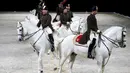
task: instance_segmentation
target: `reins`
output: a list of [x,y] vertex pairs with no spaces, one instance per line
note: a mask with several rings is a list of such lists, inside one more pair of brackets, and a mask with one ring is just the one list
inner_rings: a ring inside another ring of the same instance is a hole
[[25,39],[26,40],[27,40],[34,36],[35,34],[41,30],[41,29],[38,30],[30,34],[23,36],[25,37],[26,36],[30,36]]
[[[108,62],[110,58],[112,50],[111,52],[109,48],[105,43],[104,41],[100,36],[100,38],[102,42],[105,46],[107,49],[109,53],[108,52],[109,56],[105,64],[104,63],[104,67]],[[119,45],[115,43],[119,41],[116,41],[102,34],[103,37],[105,38],[113,44],[117,46],[118,48],[119,46]]]

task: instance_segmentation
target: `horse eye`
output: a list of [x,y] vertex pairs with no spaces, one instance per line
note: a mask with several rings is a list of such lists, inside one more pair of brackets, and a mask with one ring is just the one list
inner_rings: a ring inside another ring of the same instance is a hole
[[124,38],[126,35],[123,35]]
[[21,29],[20,31],[22,31]]

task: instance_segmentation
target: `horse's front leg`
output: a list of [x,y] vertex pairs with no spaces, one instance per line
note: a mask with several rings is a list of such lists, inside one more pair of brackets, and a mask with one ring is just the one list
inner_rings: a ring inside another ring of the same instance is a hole
[[105,66],[105,59],[103,59],[102,64],[102,73],[104,72]]
[[47,53],[49,56],[51,51],[51,50],[49,49]]
[[38,58],[38,73],[43,73],[43,66],[42,59],[44,51],[42,50],[40,50]]
[[105,64],[105,59],[100,58],[97,62],[99,69],[98,68],[98,73],[104,73],[104,67],[105,69],[104,62]]

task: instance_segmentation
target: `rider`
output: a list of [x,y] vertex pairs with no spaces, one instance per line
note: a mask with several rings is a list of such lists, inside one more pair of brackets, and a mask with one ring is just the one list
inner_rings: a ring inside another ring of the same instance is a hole
[[59,17],[60,19],[60,14],[63,13],[63,8],[64,10],[63,5],[61,2],[59,5],[58,3],[58,7],[56,9],[56,13],[57,13],[54,19],[53,18],[53,22],[59,21],[58,20]]
[[69,17],[68,12],[66,8],[64,8],[63,12],[60,16],[61,25],[62,23],[64,25],[68,28],[70,26],[71,20],[72,22],[70,15]]
[[52,26],[51,21],[52,18],[48,11],[47,7],[44,7],[42,10],[42,15],[37,25],[37,27],[41,27],[39,26],[42,25],[42,29],[47,29],[49,27],[50,30],[48,30],[49,35],[48,35],[51,45],[52,43],[51,50],[53,53],[54,49],[54,39],[52,34],[52,30],[54,33],[54,30]]
[[66,8],[68,12],[68,14],[72,19],[73,15],[73,14],[71,10],[70,9],[70,5],[69,3],[66,7]]
[[[79,42],[81,44],[86,44],[89,39],[90,41],[90,32],[93,31],[100,33],[100,30],[98,30],[97,21],[96,17],[94,16],[96,15],[98,11],[98,7],[97,6],[93,6],[95,7],[92,7],[92,12],[91,13],[87,18],[87,25],[88,23],[87,31],[84,33]],[[88,58],[93,58],[95,57],[92,57],[91,52],[94,47],[96,40],[97,39],[93,39],[91,44],[89,45],[88,52]]]

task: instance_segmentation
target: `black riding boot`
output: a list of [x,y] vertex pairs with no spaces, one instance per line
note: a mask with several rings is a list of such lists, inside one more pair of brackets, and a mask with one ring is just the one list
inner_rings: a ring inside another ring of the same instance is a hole
[[92,57],[91,53],[93,49],[96,42],[96,40],[97,39],[93,38],[92,42],[89,46],[88,51],[88,58],[90,58],[94,59],[94,57]]
[[54,39],[52,34],[50,34],[48,35],[49,39],[49,40],[51,44],[51,50],[53,53],[55,49],[54,48]]

